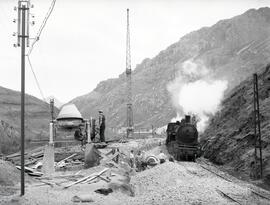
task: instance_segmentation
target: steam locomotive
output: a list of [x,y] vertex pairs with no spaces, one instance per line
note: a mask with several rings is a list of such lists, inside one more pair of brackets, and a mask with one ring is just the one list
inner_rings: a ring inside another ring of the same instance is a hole
[[167,132],[166,144],[168,151],[176,160],[181,161],[179,160],[195,161],[199,153],[198,132],[196,126],[196,122],[191,122],[191,117],[187,114],[184,119],[181,120],[181,122],[178,121],[174,123],[168,123],[166,132]]

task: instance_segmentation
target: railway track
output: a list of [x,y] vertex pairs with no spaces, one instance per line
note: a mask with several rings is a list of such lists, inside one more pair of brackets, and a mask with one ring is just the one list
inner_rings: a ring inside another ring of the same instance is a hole
[[233,181],[229,179],[211,170],[200,164],[199,163],[200,167],[201,167],[206,170],[210,172],[223,179],[229,182],[231,182]]
[[[200,165],[199,166],[213,174],[229,182],[233,182],[232,180],[224,176],[223,176],[216,172],[204,166],[205,165],[209,166],[209,164],[207,164],[207,163],[203,161],[204,162],[200,161],[202,162],[196,164]],[[269,201],[270,203],[270,197],[257,191],[256,191],[253,189],[249,187],[250,192],[255,195],[259,197]],[[225,195],[226,197],[231,199],[233,201],[234,199],[236,203],[241,204],[241,203],[231,197],[220,190],[219,191],[223,193],[224,197]],[[240,184],[238,183],[237,183],[238,185],[243,187],[244,186]],[[200,164],[203,163],[204,165]],[[217,169],[215,166],[214,167]]]
[[[231,183],[235,183],[238,185],[242,187],[246,187],[245,186],[219,173],[208,167],[208,166],[212,166],[214,165],[207,164],[207,163],[203,161],[200,161],[196,163],[198,165],[203,169],[216,176],[226,181]],[[221,196],[232,202],[236,203],[237,204],[245,204],[247,203],[242,203],[237,199],[221,190],[216,188],[216,192]],[[260,191],[257,191],[250,187],[248,187],[251,193],[264,200],[267,200],[269,204],[270,202],[270,194],[269,193],[261,193]],[[189,170],[189,169],[185,167],[188,172],[192,174],[193,174],[193,172]],[[180,162],[177,163],[183,166]],[[214,166],[215,170],[216,169],[218,169],[218,168]],[[268,194],[269,194],[269,196],[267,196]]]
[[242,205],[242,203],[241,203],[227,194],[222,191],[218,189],[216,189],[217,193],[218,193],[223,197],[228,199],[228,200],[236,203]]
[[[225,198],[230,201],[235,203],[238,204],[242,205],[242,203],[241,203],[237,200],[233,198],[233,197],[221,190],[216,188],[217,189],[215,189],[218,194],[224,198]],[[195,163],[197,164],[202,168],[205,170],[206,170],[212,174],[213,174],[223,179],[224,180],[229,181],[227,182],[231,182],[233,181],[215,172],[210,169],[209,169],[201,164],[199,163]],[[187,171],[188,172],[192,174],[195,174],[187,168],[185,166],[185,168]],[[179,165],[183,166],[179,161],[178,164],[181,164]]]
[[[223,197],[229,200],[230,201],[234,202],[241,205],[243,203],[241,203],[237,200],[233,198],[233,197],[228,194],[227,194],[221,190],[220,189],[216,189],[216,192],[220,194]],[[233,182],[232,180],[225,177],[215,172],[210,169],[209,169],[204,166],[200,164],[199,163],[200,167],[201,167],[211,173],[229,182]]]

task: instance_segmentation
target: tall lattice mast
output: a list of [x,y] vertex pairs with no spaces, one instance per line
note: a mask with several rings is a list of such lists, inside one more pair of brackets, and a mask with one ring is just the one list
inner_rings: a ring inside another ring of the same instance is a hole
[[127,89],[127,138],[133,131],[133,118],[132,99],[132,83],[131,72],[132,74],[131,66],[131,62],[130,43],[130,39],[129,20],[129,9],[127,9],[127,27],[126,46],[126,71]]

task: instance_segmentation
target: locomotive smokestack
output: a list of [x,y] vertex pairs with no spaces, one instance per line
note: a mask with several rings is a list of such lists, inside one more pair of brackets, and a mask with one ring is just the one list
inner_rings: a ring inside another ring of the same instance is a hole
[[189,115],[185,115],[185,122],[187,123],[191,123],[191,116]]

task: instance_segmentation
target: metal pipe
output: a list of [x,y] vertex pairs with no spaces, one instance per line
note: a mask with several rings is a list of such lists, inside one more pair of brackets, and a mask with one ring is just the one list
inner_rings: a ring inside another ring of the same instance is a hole
[[49,129],[50,135],[49,140],[49,144],[53,144],[53,140],[54,136],[53,138],[54,134],[54,123],[52,122],[50,122]]
[[87,143],[91,143],[90,130],[90,122],[88,119],[86,122],[87,136]]

